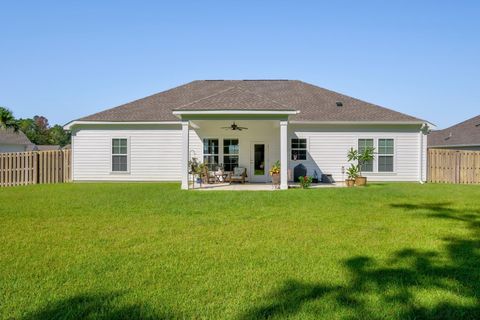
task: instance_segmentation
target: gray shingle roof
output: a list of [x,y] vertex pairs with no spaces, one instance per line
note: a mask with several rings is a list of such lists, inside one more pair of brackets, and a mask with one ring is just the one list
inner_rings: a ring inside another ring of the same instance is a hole
[[[328,90],[298,80],[197,80],[175,88],[79,119],[89,121],[173,121],[179,119],[171,113],[175,110],[231,110],[235,109],[252,110],[297,110],[301,113],[290,117],[291,120],[304,121],[396,121],[417,122],[422,120],[414,117]],[[337,106],[336,102],[342,102],[342,107]]]
[[0,144],[13,145],[29,145],[33,144],[30,141],[23,132],[19,131],[15,132],[11,129],[6,129],[0,128]]
[[452,146],[480,146],[480,115],[445,129],[431,132],[428,137],[428,146],[430,147],[439,146],[443,147]]
[[204,98],[200,99],[174,109],[177,110],[235,110],[295,110],[295,109],[276,102],[274,100],[262,96],[240,87],[234,86]]
[[61,150],[62,148],[58,145],[36,145],[36,150],[41,151],[46,151],[57,150]]

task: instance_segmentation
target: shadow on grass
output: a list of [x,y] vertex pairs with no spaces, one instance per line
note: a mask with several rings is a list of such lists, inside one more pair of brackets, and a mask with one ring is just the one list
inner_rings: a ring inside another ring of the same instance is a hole
[[143,305],[133,305],[119,306],[115,300],[121,296],[121,293],[110,293],[108,294],[84,294],[78,295],[46,305],[45,307],[25,316],[23,320],[63,319],[61,320],[92,319],[106,320],[109,319],[143,319],[147,320],[168,319],[176,319],[180,317],[170,313],[159,314],[155,312],[147,306]]
[[243,319],[276,318],[290,317],[301,314],[315,317],[325,317],[326,313],[346,314],[341,318],[362,319],[480,319],[480,213],[474,211],[464,212],[448,207],[451,203],[415,204],[391,204],[392,208],[407,210],[424,210],[428,217],[453,220],[463,222],[470,232],[470,236],[463,238],[445,238],[444,250],[438,251],[427,251],[408,248],[395,252],[387,261],[379,262],[369,257],[362,256],[354,257],[342,263],[351,276],[347,284],[339,286],[324,285],[320,283],[307,283],[294,280],[287,280],[281,288],[265,298],[266,303],[251,309],[238,318]]

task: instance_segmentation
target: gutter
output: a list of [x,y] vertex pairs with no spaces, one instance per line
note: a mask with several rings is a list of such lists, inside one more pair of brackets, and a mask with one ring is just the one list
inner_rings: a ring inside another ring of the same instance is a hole
[[181,124],[181,121],[92,121],[78,120],[74,120],[64,125],[63,128],[66,130],[71,130],[72,127],[79,125],[114,125],[143,125],[172,124]]
[[346,124],[375,125],[386,124],[413,125],[423,125],[428,124],[430,125],[431,123],[424,121],[369,121],[301,121],[293,120],[288,122],[291,124],[326,124],[330,125]]

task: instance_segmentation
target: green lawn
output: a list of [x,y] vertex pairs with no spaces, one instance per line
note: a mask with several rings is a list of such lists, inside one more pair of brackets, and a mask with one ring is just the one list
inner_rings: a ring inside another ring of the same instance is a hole
[[187,192],[179,190],[179,184],[133,184],[85,184],[41,185],[0,189],[0,318],[5,319],[130,319],[199,318],[232,319],[278,318],[319,319],[365,319],[480,318],[480,186],[397,184],[375,184],[364,188],[295,190],[268,192]]

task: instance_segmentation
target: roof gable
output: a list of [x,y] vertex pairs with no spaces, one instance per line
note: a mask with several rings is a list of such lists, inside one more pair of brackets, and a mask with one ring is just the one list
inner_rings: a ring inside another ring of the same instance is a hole
[[243,88],[236,86],[234,86],[204,98],[186,104],[174,109],[177,110],[294,110],[294,108],[281,104],[271,99],[252,92]]

